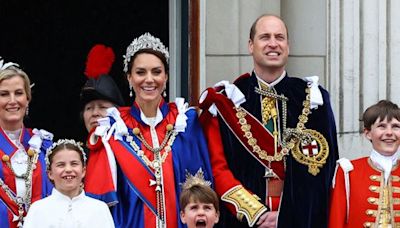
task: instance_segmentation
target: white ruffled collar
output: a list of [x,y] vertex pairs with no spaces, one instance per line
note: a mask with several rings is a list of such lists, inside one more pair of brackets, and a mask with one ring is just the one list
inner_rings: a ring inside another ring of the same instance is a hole
[[394,166],[398,163],[397,162],[399,156],[399,152],[397,152],[390,156],[385,156],[379,153],[374,150],[372,150],[371,153],[370,158],[373,163],[374,164],[380,169],[384,172],[384,179],[386,184],[391,173],[393,166]]
[[20,136],[21,134],[22,128],[12,131],[4,130],[4,131],[11,141],[12,140],[15,144],[15,142],[20,140]]

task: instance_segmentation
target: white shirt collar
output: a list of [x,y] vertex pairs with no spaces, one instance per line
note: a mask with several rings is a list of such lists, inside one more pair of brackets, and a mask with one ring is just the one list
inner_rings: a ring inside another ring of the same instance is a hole
[[59,191],[54,187],[52,190],[52,196],[53,196],[57,199],[59,199],[65,201],[75,201],[85,197],[85,193],[83,189],[82,189],[80,194],[76,196],[71,199],[69,196],[65,195]]
[[143,122],[148,125],[154,127],[163,120],[163,117],[160,109],[158,107],[157,110],[156,117],[154,117],[156,119],[152,119],[153,117],[146,117],[142,111],[141,109],[140,111],[140,115]]
[[264,84],[268,86],[268,87],[272,87],[279,83],[285,76],[286,75],[286,71],[284,70],[280,77],[278,78],[274,81],[270,83],[265,82],[264,80],[260,78],[254,70],[253,70],[259,82]]

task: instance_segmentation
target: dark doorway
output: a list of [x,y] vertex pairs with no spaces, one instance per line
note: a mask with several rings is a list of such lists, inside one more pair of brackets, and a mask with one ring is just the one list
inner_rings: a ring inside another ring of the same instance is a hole
[[24,0],[0,0],[0,22],[2,27],[0,37],[0,54],[5,60],[19,63],[23,70],[29,75],[31,80],[35,85],[33,89],[33,99],[30,104],[30,112],[29,117],[25,122],[26,126],[46,129],[54,133],[55,139],[62,138],[73,138],[79,140],[85,140],[86,134],[80,116],[79,96],[81,88],[86,80],[83,73],[88,52],[94,44],[101,43],[112,47],[116,55],[116,59],[112,69],[111,74],[119,86],[128,105],[130,103],[128,86],[122,70],[122,57],[126,48],[134,38],[146,32],[150,32],[161,39],[164,44],[168,45],[168,1],[162,0],[101,0],[63,1],[41,0],[34,1]]

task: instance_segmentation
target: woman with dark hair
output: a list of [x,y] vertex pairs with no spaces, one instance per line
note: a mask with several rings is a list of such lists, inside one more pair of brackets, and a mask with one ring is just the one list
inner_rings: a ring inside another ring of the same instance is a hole
[[23,120],[28,111],[28,105],[32,98],[30,81],[28,75],[14,63],[4,63],[0,56],[0,155],[1,159],[0,166],[0,227],[5,228],[22,226],[23,218],[33,202],[47,196],[51,191],[52,185],[47,178],[45,170],[44,154],[47,148],[51,145],[52,141],[53,135],[45,130],[29,129],[24,126]]
[[92,196],[113,205],[112,212],[116,227],[184,227],[179,218],[179,202],[180,184],[185,181],[186,171],[193,174],[202,169],[207,180],[212,181],[212,176],[206,142],[198,120],[196,110],[188,107],[182,98],[177,98],[174,103],[166,103],[163,98],[166,88],[168,76],[168,64],[169,54],[167,49],[158,38],[147,33],[134,40],[128,47],[124,59],[124,68],[132,93],[135,92],[135,101],[131,107],[123,107],[118,110],[114,108],[108,109],[109,120],[100,123],[93,135],[101,136],[102,141],[98,140],[96,144],[92,144],[89,136],[89,141],[91,153],[88,165],[85,187],[87,192]]

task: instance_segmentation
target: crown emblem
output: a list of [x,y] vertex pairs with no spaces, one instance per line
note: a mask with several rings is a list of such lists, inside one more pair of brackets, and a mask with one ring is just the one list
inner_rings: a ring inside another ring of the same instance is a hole
[[196,173],[195,175],[192,175],[190,172],[186,170],[186,178],[185,182],[181,184],[182,189],[188,189],[195,185],[201,185],[211,187],[211,182],[206,180],[205,181],[203,169],[201,167]]
[[124,72],[127,73],[128,69],[128,64],[131,60],[131,57],[135,55],[136,52],[143,49],[151,49],[155,51],[157,51],[161,53],[165,56],[167,63],[169,62],[169,54],[168,50],[160,40],[160,39],[153,36],[149,33],[145,33],[139,37],[134,39],[131,44],[127,47],[126,52],[127,53],[123,56],[124,58]]

